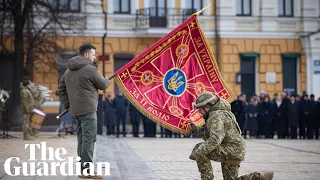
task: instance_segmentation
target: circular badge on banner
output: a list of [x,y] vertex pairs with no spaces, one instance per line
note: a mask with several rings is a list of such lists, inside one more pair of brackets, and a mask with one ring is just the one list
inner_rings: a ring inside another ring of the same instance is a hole
[[187,56],[189,52],[189,48],[187,44],[183,44],[179,45],[176,49],[176,56],[180,58],[184,58],[187,57]]
[[149,84],[153,83],[154,79],[154,75],[153,72],[148,70],[148,71],[143,72],[140,79],[141,83],[146,86],[151,85]]
[[182,70],[174,68],[175,69],[172,69],[168,70],[164,77],[163,84],[165,89],[167,93],[173,96],[181,96],[185,91],[187,86],[186,77],[185,73]]

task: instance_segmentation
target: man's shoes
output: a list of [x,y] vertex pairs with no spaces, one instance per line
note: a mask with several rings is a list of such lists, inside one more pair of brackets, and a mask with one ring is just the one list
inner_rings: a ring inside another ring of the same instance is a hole
[[272,171],[268,172],[261,172],[260,175],[260,179],[263,180],[272,180],[274,173],[275,172],[270,172]]
[[102,175],[98,175],[95,173],[96,174],[92,176],[90,175],[85,176],[87,175],[79,175],[80,178],[89,179],[103,179],[103,176]]

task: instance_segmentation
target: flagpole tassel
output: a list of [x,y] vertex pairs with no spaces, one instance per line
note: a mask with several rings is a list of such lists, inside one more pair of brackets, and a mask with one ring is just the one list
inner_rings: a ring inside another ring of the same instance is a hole
[[194,14],[198,15],[197,16],[199,15],[205,10],[210,7],[212,3],[210,3],[210,4],[206,6],[202,9]]

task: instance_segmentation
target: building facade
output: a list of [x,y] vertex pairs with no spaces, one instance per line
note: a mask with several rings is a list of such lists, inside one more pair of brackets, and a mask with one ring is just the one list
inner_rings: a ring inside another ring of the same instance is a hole
[[[57,59],[59,65],[57,69],[50,68],[46,73],[34,72],[35,82],[47,86],[53,91],[57,91],[58,80],[64,71],[67,60],[76,55],[80,45],[84,43],[91,43],[97,48],[96,55],[108,55],[108,60],[99,62],[99,69],[106,77],[111,76],[114,72],[132,59],[180,24],[190,15],[211,3],[213,4],[198,18],[216,57],[223,77],[236,94],[245,93],[250,96],[265,91],[272,95],[284,91],[294,94],[301,94],[304,90],[309,94],[313,93],[320,98],[320,76],[319,71],[320,61],[320,17],[320,0],[102,0],[89,0],[85,2],[78,0],[69,0],[69,9],[73,4],[79,4],[78,14],[83,16],[83,20],[78,23],[86,27],[83,33],[58,37],[57,42],[66,50]],[[46,102],[45,109],[47,113],[58,113],[59,101],[58,97],[54,96],[54,102]],[[113,80],[112,85],[106,92],[114,95],[117,89]]]

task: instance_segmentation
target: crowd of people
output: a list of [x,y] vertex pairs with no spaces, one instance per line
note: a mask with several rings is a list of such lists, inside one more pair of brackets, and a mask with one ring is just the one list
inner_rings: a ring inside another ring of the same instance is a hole
[[249,102],[247,102],[247,98],[245,94],[239,95],[235,101],[231,103],[232,112],[233,112],[242,131],[244,137],[265,138],[274,138],[276,134],[279,139],[319,139],[320,117],[320,98],[318,98],[316,102],[314,95],[308,96],[305,92],[301,97],[298,95],[289,95],[285,92],[283,92],[279,95],[275,93],[272,100],[266,92],[262,91],[259,96],[253,96],[249,98]]
[[[319,139],[320,117],[320,98],[318,98],[316,102],[314,95],[307,96],[304,92],[301,97],[298,95],[289,95],[285,92],[281,92],[281,95],[275,94],[271,99],[267,93],[262,91],[259,96],[253,96],[247,99],[246,95],[244,94],[239,95],[236,100],[231,103],[231,107],[234,114],[245,138],[263,138],[296,139]],[[145,116],[126,99],[122,92],[119,92],[113,100],[111,95],[106,95],[104,101],[104,123],[107,129],[106,134],[126,137],[127,133],[127,119],[130,119],[132,126],[132,133],[134,137],[139,137],[140,129],[140,122],[143,122],[143,129],[144,137],[156,137],[157,124]],[[172,138],[171,137],[179,138],[184,136],[164,128],[160,126],[160,137]],[[195,137],[192,133],[189,137]],[[129,112],[127,115],[127,108]]]

